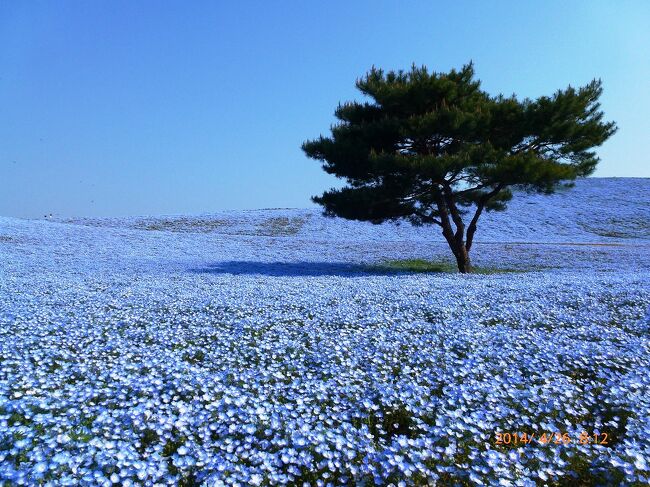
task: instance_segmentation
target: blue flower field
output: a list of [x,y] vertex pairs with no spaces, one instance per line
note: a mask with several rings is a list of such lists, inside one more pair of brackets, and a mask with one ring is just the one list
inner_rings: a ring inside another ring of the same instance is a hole
[[516,195],[508,211],[482,219],[472,257],[482,274],[397,272],[385,262],[414,258],[446,263],[451,255],[437,228],[366,224],[322,217],[317,210],[228,211],[210,215],[139,218],[24,220],[0,217],[0,481],[7,485],[382,485],[650,485],[650,179],[591,179],[552,196]]

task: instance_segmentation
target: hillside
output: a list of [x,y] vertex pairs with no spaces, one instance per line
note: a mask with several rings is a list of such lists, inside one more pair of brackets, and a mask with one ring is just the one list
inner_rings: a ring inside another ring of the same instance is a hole
[[[0,255],[22,262],[21,256],[27,254],[33,257],[28,263],[51,266],[50,253],[71,255],[83,268],[166,268],[216,270],[223,272],[257,272],[281,275],[286,272],[325,273],[367,272],[363,265],[391,259],[421,258],[449,263],[451,255],[437,227],[413,227],[409,224],[374,224],[325,217],[316,209],[268,209],[249,211],[224,211],[210,215],[118,218],[81,218],[54,220],[25,220],[0,217]],[[637,270],[650,268],[650,179],[592,179],[578,182],[575,188],[549,196],[517,194],[506,212],[487,214],[480,223],[472,258],[476,264],[491,267],[526,270],[561,269]]]
[[[367,224],[324,218],[315,210],[271,210],[227,212],[204,216],[53,221],[0,218],[0,482],[10,485],[305,485],[326,477],[335,485],[388,485],[397,478],[412,479],[405,485],[425,485],[424,479],[439,479],[441,484],[486,485],[537,485],[540,478],[579,485],[648,485],[650,394],[650,295],[649,180],[591,180],[552,197],[525,196],[514,199],[510,213],[490,216],[472,253],[475,264],[495,270],[489,274],[397,273],[375,265],[389,259],[422,258],[448,262],[451,253],[434,230]],[[495,435],[508,431],[535,435],[539,444],[503,448]],[[539,438],[550,432],[566,432],[564,444],[550,447]],[[584,434],[608,442],[607,447],[579,443]]]
[[[478,242],[625,242],[631,240],[650,240],[650,179],[634,178],[593,178],[579,181],[574,188],[564,189],[550,196],[534,194],[517,193],[510,203],[507,211],[487,213],[482,218],[477,238]],[[408,223],[398,226],[390,224],[378,225],[323,217],[319,209],[267,209],[248,211],[228,211],[196,216],[141,217],[114,219],[65,219],[60,221],[92,226],[120,227],[141,230],[193,233],[212,233],[225,235],[294,236],[303,238],[343,240],[355,239],[382,240],[414,240],[418,241],[443,240],[437,227],[413,228]]]

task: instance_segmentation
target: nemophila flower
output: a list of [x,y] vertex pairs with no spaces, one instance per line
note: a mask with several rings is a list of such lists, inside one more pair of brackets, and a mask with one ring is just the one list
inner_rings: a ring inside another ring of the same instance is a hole
[[[92,226],[0,220],[0,229],[31,238],[31,246],[0,246],[3,273],[0,292],[0,479],[11,484],[172,485],[191,480],[208,485],[372,485],[470,482],[480,485],[533,485],[544,477],[554,483],[573,478],[575,465],[588,465],[600,477],[643,483],[648,476],[650,371],[646,313],[650,306],[647,282],[650,254],[634,249],[634,268],[625,267],[627,247],[570,248],[579,273],[560,269],[537,272],[472,276],[436,275],[388,275],[339,264],[433,254],[441,250],[422,233],[388,234],[384,227],[360,226],[347,233],[321,230],[280,237],[259,236],[259,216],[239,216],[226,233],[142,230],[143,220],[102,221]],[[501,447],[494,444],[494,432],[517,431],[540,434],[549,429],[567,431],[576,439],[582,431],[608,433],[617,441],[607,446],[572,444],[560,447]],[[479,254],[503,267],[531,261],[531,249],[514,253],[494,244]],[[534,262],[556,269],[568,254],[565,248],[537,246]],[[307,219],[305,225],[327,226],[315,213],[286,211],[283,217]]]

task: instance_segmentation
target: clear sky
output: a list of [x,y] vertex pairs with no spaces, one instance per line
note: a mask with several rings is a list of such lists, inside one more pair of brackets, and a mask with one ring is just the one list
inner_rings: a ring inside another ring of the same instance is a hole
[[608,119],[617,121],[620,131],[598,151],[602,160],[596,176],[650,176],[650,1],[392,1],[207,1],[42,1],[0,0],[0,216],[38,217],[49,212],[63,216],[108,216],[215,212],[221,209],[312,206],[309,197],[338,183],[300,150],[301,141],[328,133],[337,102],[359,97],[353,82],[373,65],[388,69],[408,68],[414,62],[441,72],[473,60],[478,77],[489,92],[535,97],[600,77],[605,85],[602,105]]

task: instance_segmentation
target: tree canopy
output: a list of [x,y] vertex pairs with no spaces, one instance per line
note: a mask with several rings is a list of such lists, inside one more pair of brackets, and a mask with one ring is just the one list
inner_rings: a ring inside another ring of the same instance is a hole
[[379,223],[389,220],[407,220],[416,225],[431,224],[440,226],[462,273],[471,271],[469,253],[482,211],[504,210],[514,188],[551,194],[559,185],[592,174],[599,160],[592,148],[600,145],[616,131],[615,122],[604,122],[599,100],[602,90],[601,80],[595,80],[580,88],[568,87],[549,96],[520,100],[515,96],[492,96],[482,90],[471,63],[447,73],[430,72],[427,68],[413,66],[410,71],[385,71],[373,67],[355,86],[371,100],[365,102],[351,101],[339,105],[335,112],[338,123],[331,127],[331,135],[306,142],[301,146],[307,155],[322,162],[325,171],[345,180],[348,185],[340,189],[332,189],[312,199],[323,206],[327,215]]

